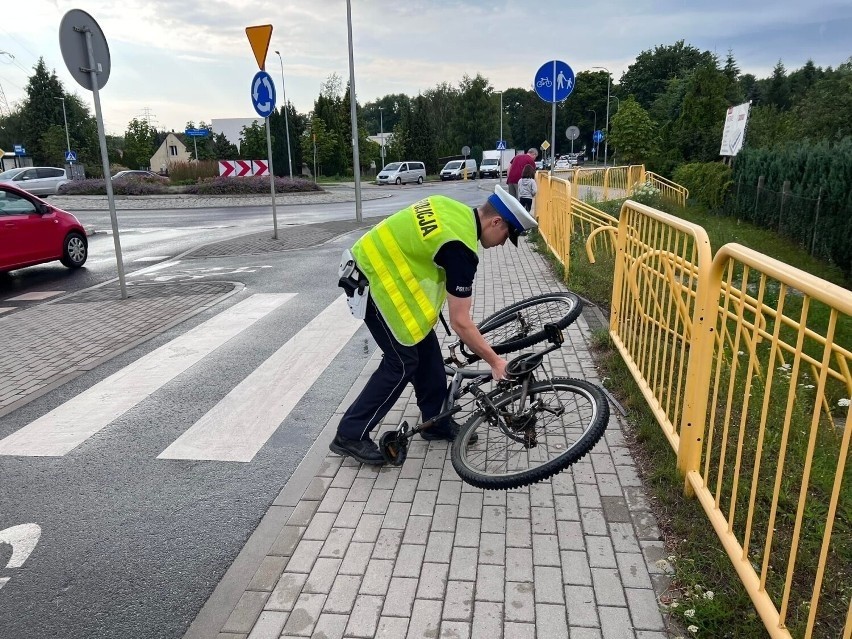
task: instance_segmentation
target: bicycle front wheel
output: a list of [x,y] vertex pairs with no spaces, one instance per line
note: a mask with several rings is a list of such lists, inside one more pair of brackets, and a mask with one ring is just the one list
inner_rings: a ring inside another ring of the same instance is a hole
[[569,292],[554,292],[531,297],[504,308],[480,322],[477,327],[497,354],[505,354],[522,349],[545,340],[547,336],[543,327],[547,324],[555,324],[562,330],[576,320],[582,309],[582,304],[578,296]]
[[[532,383],[525,398],[520,386],[494,399],[500,418],[490,421],[482,411],[475,412],[461,428],[452,445],[451,458],[455,470],[465,482],[483,489],[513,489],[547,479],[579,460],[588,453],[604,434],[609,419],[609,406],[602,389],[585,381],[568,378],[555,378]],[[469,443],[474,433],[479,437],[474,444]]]

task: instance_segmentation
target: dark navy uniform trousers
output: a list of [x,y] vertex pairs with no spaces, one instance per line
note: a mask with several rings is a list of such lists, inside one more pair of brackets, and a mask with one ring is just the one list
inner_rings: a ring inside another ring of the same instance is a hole
[[[397,342],[371,298],[365,314],[365,322],[371,334],[383,352],[381,363],[355,401],[344,414],[338,427],[338,434],[346,439],[357,440],[369,438],[369,434],[393,406],[409,382],[413,384],[418,406],[424,421],[440,413],[447,393],[447,381],[439,341],[433,329],[421,342],[413,346],[405,346]],[[440,432],[447,428],[447,419],[433,426],[433,432]]]

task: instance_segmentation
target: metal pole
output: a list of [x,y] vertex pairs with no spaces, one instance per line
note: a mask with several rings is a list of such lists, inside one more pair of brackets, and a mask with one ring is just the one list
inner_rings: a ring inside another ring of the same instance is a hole
[[312,133],[313,141],[313,157],[314,175],[315,183],[317,182],[317,178],[316,157],[317,153],[316,146],[316,137],[315,133]]
[[815,250],[815,246],[817,235],[818,224],[820,208],[823,187],[821,186],[819,191],[818,198],[816,203],[816,207],[813,232],[810,253],[813,257]]
[[360,174],[360,165],[357,122],[356,107],[356,99],[354,69],[354,60],[352,38],[351,0],[347,0],[348,43],[349,49],[350,93],[350,114],[352,135],[353,155],[353,170],[355,179],[356,209],[356,221],[361,222],[362,218]]
[[594,116],[593,133],[593,140],[592,138],[593,147],[592,151],[593,153],[593,158],[596,163],[597,159],[597,154],[596,152],[597,144],[594,139],[594,135],[596,131],[596,110],[592,109],[587,109],[587,112],[593,112]]
[[550,138],[551,144],[551,176],[555,167],[556,131],[555,127],[556,115],[556,90],[557,86],[556,79],[557,72],[556,71],[556,60],[554,57],[553,64],[553,71],[552,76],[553,80],[552,89],[552,107],[551,134]]
[[[503,103],[502,98],[503,92],[500,90],[500,141],[503,142]],[[504,184],[503,178],[504,150],[505,149],[501,149],[500,152],[499,175],[500,185]]]
[[607,99],[606,114],[605,131],[606,131],[604,140],[605,142],[605,167],[607,166],[608,146],[609,128],[608,130],[609,116],[611,75],[610,71],[605,67],[599,66],[595,66],[591,68],[603,70],[607,72]]
[[85,28],[85,35],[89,64],[90,82],[91,82],[99,136],[99,140],[105,184],[108,200],[117,266],[118,275],[122,299],[127,299],[127,292],[115,205],[113,189],[109,170],[108,151],[106,145],[105,133],[100,102],[97,75],[97,65],[94,56],[91,31]]
[[277,220],[276,206],[275,189],[272,154],[271,138],[271,134],[269,121],[269,117],[266,117],[265,120],[268,156],[268,166],[270,181],[270,187],[272,202],[273,226],[274,226],[273,239],[278,239]]
[[289,173],[290,178],[293,178],[291,153],[288,118],[288,111],[284,84],[283,60],[278,49],[274,52],[278,55],[281,67],[282,83],[282,100],[284,104],[285,125]]
[[[62,102],[63,118],[66,136],[66,147],[67,151],[71,151],[70,144],[70,140],[65,107],[65,97],[55,97]],[[73,162],[69,160],[69,162],[73,164]]]
[[196,136],[193,136],[194,151],[194,155],[196,162],[198,162],[197,143],[196,139],[197,140]]
[[380,149],[381,162],[382,166],[380,170],[384,168],[385,164],[385,142],[383,132],[383,107],[379,107],[380,115],[380,140],[381,144]]

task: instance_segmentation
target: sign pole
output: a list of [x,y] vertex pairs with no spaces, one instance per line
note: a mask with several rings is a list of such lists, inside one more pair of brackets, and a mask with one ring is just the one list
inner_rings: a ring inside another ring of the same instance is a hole
[[553,82],[552,87],[553,91],[552,93],[553,97],[552,102],[552,129],[551,140],[553,140],[553,144],[551,148],[551,161],[550,174],[553,175],[555,164],[555,156],[556,136],[555,132],[556,112],[556,93],[557,85],[556,76],[557,78],[556,69],[556,61],[554,58],[553,63]]
[[95,60],[92,39],[92,33],[88,26],[84,28],[89,64],[88,71],[90,75],[95,109],[104,178],[108,200],[117,266],[121,295],[122,300],[128,298],[124,269],[114,197],[109,167],[108,152],[106,145],[104,125],[102,115],[97,76],[97,70],[98,66]]
[[268,159],[268,166],[270,181],[270,185],[272,204],[273,226],[274,226],[273,239],[278,239],[275,185],[273,166],[271,140],[269,117],[265,118]]

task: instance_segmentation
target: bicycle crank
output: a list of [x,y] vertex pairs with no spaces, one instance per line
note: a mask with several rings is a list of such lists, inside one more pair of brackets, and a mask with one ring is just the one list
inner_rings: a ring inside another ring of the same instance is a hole
[[406,421],[403,421],[395,431],[389,431],[384,433],[379,440],[379,448],[386,462],[395,466],[401,466],[407,457],[408,444],[413,432],[411,432]]

